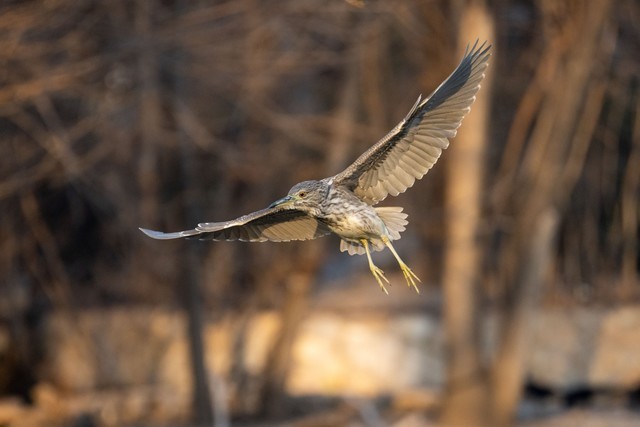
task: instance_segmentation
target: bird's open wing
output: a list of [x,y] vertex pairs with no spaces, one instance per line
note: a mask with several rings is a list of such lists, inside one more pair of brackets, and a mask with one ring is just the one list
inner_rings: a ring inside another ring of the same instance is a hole
[[456,135],[457,129],[473,103],[488,64],[490,46],[480,45],[476,42],[472,49],[467,51],[461,62],[451,75],[426,99],[419,98],[404,120],[345,170],[334,177],[334,185],[345,185],[364,201],[373,205],[383,200],[389,194],[395,196],[412,186],[416,179],[422,178],[435,163],[452,138]]
[[299,210],[274,207],[248,214],[234,220],[224,222],[204,223],[199,224],[195,229],[171,233],[167,233],[139,228],[147,235],[155,239],[161,239],[196,238],[202,240],[237,240],[253,242],[268,241],[276,241],[307,240],[326,235],[330,232],[323,224]]

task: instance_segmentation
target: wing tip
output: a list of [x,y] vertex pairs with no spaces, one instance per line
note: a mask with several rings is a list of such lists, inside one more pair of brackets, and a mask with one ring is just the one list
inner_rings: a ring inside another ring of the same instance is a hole
[[463,60],[469,58],[473,58],[473,62],[479,58],[487,58],[491,56],[492,44],[487,40],[485,40],[478,46],[481,39],[477,38],[474,43],[472,47],[470,47],[472,43],[468,43],[463,56]]
[[181,232],[167,233],[162,232],[143,228],[139,226],[139,230],[149,237],[158,240],[166,240],[187,237],[196,233]]
[[139,230],[147,236],[154,239],[158,239],[161,240],[166,233],[161,232],[140,227],[139,226]]

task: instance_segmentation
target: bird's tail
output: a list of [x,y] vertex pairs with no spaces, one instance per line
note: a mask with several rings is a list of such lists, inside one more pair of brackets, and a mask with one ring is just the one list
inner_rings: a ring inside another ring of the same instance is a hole
[[390,240],[396,240],[400,239],[400,233],[405,231],[405,227],[408,223],[407,219],[408,215],[402,212],[404,208],[400,207],[376,207],[375,211],[385,224],[389,233]]
[[[376,207],[375,210],[384,223],[388,231],[390,240],[397,240],[401,238],[400,233],[406,230],[405,226],[409,222],[405,219],[409,216],[403,212],[403,207]],[[341,240],[340,245],[340,250],[343,252],[347,251],[351,255],[361,255],[365,253],[364,247],[358,242],[354,242]],[[370,244],[370,248],[372,252],[382,251],[385,247],[385,246],[381,239],[373,239]]]

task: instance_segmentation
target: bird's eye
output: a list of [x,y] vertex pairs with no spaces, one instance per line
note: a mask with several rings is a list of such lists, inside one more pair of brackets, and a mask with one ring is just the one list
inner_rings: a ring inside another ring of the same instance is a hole
[[308,192],[302,191],[298,193],[299,197],[303,198],[306,197],[307,193]]

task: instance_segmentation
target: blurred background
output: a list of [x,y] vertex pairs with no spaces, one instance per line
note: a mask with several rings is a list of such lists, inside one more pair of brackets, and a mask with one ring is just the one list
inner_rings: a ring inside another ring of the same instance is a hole
[[[507,426],[640,425],[640,206],[640,4],[634,0],[430,0],[135,1],[7,0],[0,2],[0,426]],[[365,258],[339,253],[337,237],[286,244],[150,240],[137,230],[139,226],[169,231],[191,228],[198,222],[227,220],[267,206],[299,181],[330,176],[342,170],[404,117],[420,93],[427,95],[455,68],[467,45],[480,38],[494,45],[487,78],[457,136],[434,169],[406,193],[382,204],[404,206],[411,222],[395,248],[423,281],[419,295],[406,286],[389,251],[373,255],[394,285],[386,297],[370,275]]]

